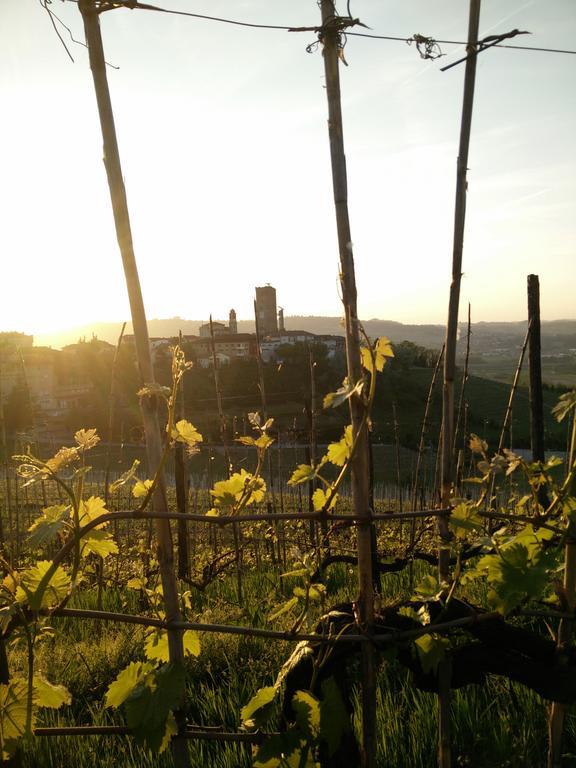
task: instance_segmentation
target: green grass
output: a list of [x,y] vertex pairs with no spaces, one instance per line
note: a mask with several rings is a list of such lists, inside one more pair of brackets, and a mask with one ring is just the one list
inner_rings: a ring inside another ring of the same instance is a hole
[[[492,677],[484,687],[470,686],[454,692],[452,706],[455,765],[475,767],[540,768],[545,763],[546,739],[546,706],[538,697],[523,687]],[[120,714],[103,708],[102,699],[107,686],[129,660],[142,657],[143,630],[123,625],[53,618],[58,638],[47,642],[38,654],[37,665],[53,682],[67,684],[74,696],[73,705],[57,712],[45,712],[41,718],[42,725],[122,723]],[[240,710],[258,688],[272,683],[283,660],[289,655],[292,644],[238,636],[203,634],[201,657],[188,663],[187,714],[191,723],[237,730],[240,723]],[[379,676],[378,701],[378,768],[426,768],[436,765],[436,696],[413,689],[408,672],[392,662],[383,664]],[[22,768],[52,768],[56,766],[118,768],[167,768],[173,764],[169,753],[154,757],[138,747],[130,737],[39,737],[28,741],[22,750]],[[194,595],[194,608],[206,622],[263,624],[271,606],[282,600],[275,572],[259,573],[251,571],[244,575],[245,610],[238,606],[233,575],[219,580],[203,594]],[[195,741],[188,743],[192,767],[241,768],[251,766],[250,748],[242,745]],[[355,570],[335,566],[327,577],[328,605],[352,598],[356,591]],[[386,575],[383,585],[383,600],[394,600],[409,593],[408,573]],[[105,609],[135,611],[135,593],[110,590],[105,593]],[[567,724],[567,750],[576,752],[576,718],[571,711]],[[95,590],[86,590],[75,597],[75,605],[86,607],[95,606]],[[25,660],[21,651],[11,653],[13,669]],[[428,570],[419,563],[415,569],[416,582]],[[355,727],[360,728],[358,707]],[[569,757],[565,765],[576,765]]]

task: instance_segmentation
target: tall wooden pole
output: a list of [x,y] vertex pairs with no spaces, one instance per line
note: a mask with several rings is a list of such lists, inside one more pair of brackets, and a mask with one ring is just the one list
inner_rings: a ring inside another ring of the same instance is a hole
[[[340,29],[333,0],[321,0],[323,54],[328,105],[328,124],[334,198],[340,262],[340,278],[345,317],[347,370],[349,382],[352,387],[362,378],[359,325],[357,311],[357,294],[348,205],[346,162],[344,148],[339,73],[339,57],[341,42]],[[353,435],[357,445],[352,464],[352,493],[355,513],[361,522],[357,526],[358,571],[359,589],[358,608],[361,622],[369,633],[374,621],[374,597],[372,577],[372,555],[371,510],[369,506],[369,463],[367,422],[364,418],[365,408],[360,398],[354,396],[349,399]],[[363,736],[362,765],[366,768],[373,768],[376,758],[376,693],[374,648],[369,642],[362,645],[362,702]]]
[[211,350],[213,369],[213,374],[216,396],[217,406],[220,428],[220,437],[222,442],[224,455],[226,466],[226,476],[230,478],[231,466],[231,462],[226,431],[226,424],[222,402],[222,396],[220,384],[219,373],[218,360],[216,352],[216,343],[212,315],[210,315],[209,321],[211,345]]
[[[176,504],[178,512],[186,515],[188,502],[189,480],[186,457],[183,443],[177,442],[174,448],[174,472],[176,496]],[[189,577],[189,537],[188,524],[186,520],[177,520],[178,578],[185,579]],[[176,422],[185,418],[184,391],[184,377],[182,377],[178,386],[175,418]],[[182,331],[179,330],[179,346],[182,350],[183,340]]]
[[[540,297],[538,275],[528,275],[527,282],[528,310],[528,319],[530,330],[528,350],[529,356],[529,394],[530,416],[530,432],[532,455],[533,461],[545,462],[544,423],[543,396],[541,361]],[[538,490],[538,501],[543,508],[547,507],[550,501],[545,487],[541,486]]]
[[545,456],[544,441],[543,392],[542,386],[541,353],[540,300],[539,279],[537,275],[530,274],[527,279],[528,319],[530,328],[528,351],[529,351],[529,389],[530,411],[530,432],[532,455],[533,461],[544,461]]
[[[441,465],[441,507],[446,508],[450,504],[453,482],[454,389],[456,348],[466,209],[467,175],[477,59],[476,55],[480,12],[480,0],[470,0],[467,53],[464,80],[464,88],[457,170],[452,267],[445,349],[443,391],[443,415]],[[438,761],[440,768],[451,768],[450,720],[450,675],[449,662],[441,662],[439,669],[439,734]],[[438,556],[440,583],[449,581],[450,540],[449,521],[446,516],[438,517],[438,529],[440,544]]]
[[[146,317],[133,245],[130,221],[106,71],[106,67],[99,21],[99,10],[95,0],[79,0],[79,9],[83,20],[103,139],[104,161],[110,193],[118,243],[122,259],[130,305],[139,370],[142,383],[154,383],[154,376]],[[169,521],[161,519],[155,521],[158,560],[162,584],[167,623],[181,621],[177,584],[175,576],[172,537]],[[141,399],[141,404],[149,469],[152,474],[159,467],[163,450],[158,419],[156,398],[147,397]],[[169,658],[173,662],[183,664],[184,659],[182,631],[168,629]],[[185,740],[177,737],[172,742],[174,761],[177,768],[189,768],[188,752]],[[154,511],[167,512],[167,501],[164,481],[161,477],[152,501]]]
[[105,460],[104,494],[105,506],[108,507],[109,499],[109,482],[112,446],[117,406],[117,386],[118,382],[117,371],[118,361],[126,325],[124,321],[119,335],[112,363],[109,396],[109,416],[108,421],[107,444]]
[[[466,339],[466,349],[464,366],[460,391],[456,420],[453,437],[453,461],[455,461],[458,454],[458,447],[457,445],[460,428],[460,423],[463,415],[464,407],[464,401],[466,385],[468,380],[468,374],[470,353],[471,331],[471,306],[469,302],[468,307],[467,336]],[[466,437],[464,433],[464,438]]]

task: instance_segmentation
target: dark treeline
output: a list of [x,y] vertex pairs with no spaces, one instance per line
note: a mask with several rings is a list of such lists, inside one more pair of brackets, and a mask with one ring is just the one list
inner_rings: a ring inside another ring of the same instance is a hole
[[[298,344],[279,347],[277,361],[264,364],[264,382],[269,413],[275,420],[275,428],[288,440],[308,442],[312,410],[310,354],[313,358],[316,393],[315,410],[318,442],[325,442],[338,438],[347,420],[346,408],[322,409],[324,395],[339,388],[345,376],[344,356],[330,358],[324,344]],[[399,441],[404,447],[415,448],[419,442],[425,405],[438,353],[408,341],[393,345],[395,354],[379,377],[378,388],[372,416],[372,436],[375,443],[394,443],[394,405]],[[68,400],[54,425],[54,441],[64,442],[81,427],[96,427],[104,440],[108,438],[111,381],[115,348],[92,339],[55,356],[55,376],[60,385],[77,390],[76,396]],[[236,359],[218,369],[228,439],[250,432],[246,414],[262,409],[256,359]],[[497,445],[509,391],[507,384],[470,375],[466,395],[467,406],[461,420],[463,431],[459,439],[463,443],[469,432],[479,434],[492,446]],[[133,347],[122,344],[116,364],[117,388],[112,440],[137,443],[142,439],[141,420],[137,401],[138,375]],[[219,443],[220,431],[213,371],[196,363],[184,378],[184,414],[198,427],[207,442]],[[50,426],[42,422],[42,411],[23,378],[6,397],[4,407],[5,425],[8,436]],[[528,393],[520,387],[516,397],[512,420],[512,434],[504,444],[520,448],[529,447]],[[561,387],[545,386],[546,444],[549,449],[563,450],[566,439],[564,426],[556,423],[550,413]],[[433,449],[437,447],[441,416],[441,394],[438,386],[432,397],[426,444]],[[171,355],[167,347],[156,351],[155,368],[159,383],[169,385],[171,373]],[[193,351],[184,344],[186,357],[195,363]]]

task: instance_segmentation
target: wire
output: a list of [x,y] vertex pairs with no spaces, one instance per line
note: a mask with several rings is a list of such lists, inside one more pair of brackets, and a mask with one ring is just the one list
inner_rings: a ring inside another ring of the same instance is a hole
[[[148,10],[168,14],[194,18],[248,28],[276,30],[292,32],[322,32],[322,26],[294,26],[262,24],[240,21],[222,17],[211,16],[190,12],[164,8],[146,3],[140,3],[135,0],[118,0],[110,2],[102,2],[99,10],[103,11],[121,8]],[[392,41],[397,41],[410,44],[416,42],[418,38],[423,36],[415,35],[407,37],[393,36],[347,31],[345,35],[350,36]],[[576,55],[576,50],[558,49],[530,46],[499,44],[492,46],[500,48]],[[429,38],[439,44],[468,45],[468,41],[456,40],[445,40]],[[77,4],[79,0],[65,0]]]
[[[125,3],[120,0],[117,2],[113,2],[102,4],[100,10],[105,11],[124,7],[133,10],[147,10],[175,15],[183,16],[250,28],[290,31],[316,31],[320,27],[294,27],[278,25],[261,24],[234,20],[226,18],[210,16],[191,12],[168,9],[145,3],[140,3],[135,0],[125,0]],[[78,0],[70,0],[74,3]]]
[[[556,49],[540,47],[501,44],[497,44],[492,47],[501,48],[556,53],[576,55],[576,50]],[[407,38],[390,36],[378,35],[356,32],[348,32],[347,35],[351,36],[385,40],[394,41],[399,41],[409,43],[414,41],[414,37]],[[441,44],[468,45],[468,41],[445,40],[435,39],[435,42]]]
[[[56,21],[67,31],[72,42],[87,49],[89,47],[82,41],[75,38],[71,30],[53,10],[48,6],[52,4],[52,0],[39,0],[41,7],[45,9],[49,16],[50,20],[55,32],[63,46],[71,61],[75,63],[74,59],[59,30],[56,24]],[[106,61],[105,62],[106,65],[117,70],[120,68]]]
[[74,59],[63,38],[56,24],[56,20],[69,31],[71,36],[71,32],[69,29],[49,7],[51,0],[39,0],[40,4],[48,14],[51,23],[54,30],[66,52],[72,62],[74,63]]

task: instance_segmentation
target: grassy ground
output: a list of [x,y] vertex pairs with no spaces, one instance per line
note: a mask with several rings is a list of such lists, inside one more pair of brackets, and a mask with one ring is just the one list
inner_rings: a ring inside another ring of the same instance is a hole
[[[492,677],[485,687],[470,686],[453,694],[453,711],[455,765],[482,768],[505,766],[512,768],[541,768],[545,763],[546,739],[546,706],[538,696],[517,685]],[[43,715],[42,725],[121,723],[119,715],[103,708],[101,701],[108,685],[128,661],[142,657],[143,630],[125,625],[101,625],[69,619],[53,619],[57,635],[39,651],[37,665],[51,680],[65,684],[74,696],[71,707]],[[190,722],[236,730],[240,722],[240,709],[260,686],[270,685],[292,645],[249,638],[204,634],[201,657],[188,663],[187,708]],[[411,688],[409,673],[392,663],[382,666],[378,694],[378,766],[382,768],[427,768],[436,765],[436,697]],[[22,751],[22,768],[51,768],[58,766],[117,768],[164,768],[172,765],[170,753],[155,757],[138,748],[130,737],[38,737],[28,741]],[[263,600],[271,605],[282,598],[276,590],[274,574],[246,574],[244,611],[236,603],[234,579],[225,578],[194,599],[194,610],[200,619],[213,622],[263,624],[268,607],[261,611]],[[249,747],[197,741],[188,745],[193,767],[246,768],[251,765]],[[355,594],[355,573],[338,566],[328,578],[328,605],[348,599]],[[136,593],[111,590],[105,593],[105,609],[136,611]],[[384,599],[395,599],[408,592],[407,574],[390,575],[384,579]],[[567,722],[567,752],[576,752],[576,720],[572,712]],[[86,607],[95,605],[94,590],[80,593],[75,604]],[[11,653],[12,665],[24,663],[22,652]],[[565,766],[576,765],[576,758],[566,757]],[[425,572],[419,566],[417,578]]]

